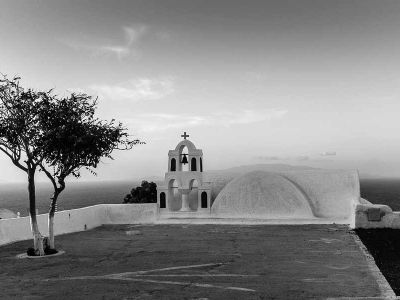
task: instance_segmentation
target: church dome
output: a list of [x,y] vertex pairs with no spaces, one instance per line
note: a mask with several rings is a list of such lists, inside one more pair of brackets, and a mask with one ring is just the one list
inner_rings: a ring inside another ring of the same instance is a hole
[[280,175],[261,171],[255,171],[243,175],[229,182],[225,187],[218,195],[213,204],[211,210],[212,214],[223,217],[242,217],[265,218],[277,219],[278,218],[314,218],[309,202],[304,194],[295,185],[285,178]]

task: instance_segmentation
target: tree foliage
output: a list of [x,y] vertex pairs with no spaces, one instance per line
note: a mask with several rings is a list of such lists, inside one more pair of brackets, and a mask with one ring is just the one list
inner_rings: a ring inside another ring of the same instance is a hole
[[34,169],[43,159],[38,146],[40,140],[43,135],[40,125],[41,125],[40,115],[42,108],[43,96],[47,93],[42,93],[36,92],[30,89],[26,90],[20,86],[20,77],[15,77],[11,80],[4,76],[0,81],[0,150],[6,154],[16,166],[26,172],[28,171],[28,168]]
[[157,185],[153,182],[142,181],[141,186],[132,189],[130,193],[126,195],[123,201],[123,203],[156,203],[157,201]]
[[105,121],[95,118],[96,100],[86,94],[72,94],[66,97],[59,97],[53,94],[52,90],[42,92],[21,88],[19,76],[11,79],[4,76],[0,81],[0,150],[10,158],[14,165],[27,173],[31,220],[34,239],[34,250],[36,254],[44,255],[42,239],[36,220],[35,173],[38,168],[45,173],[52,183],[54,188],[49,213],[49,228],[50,246],[54,249],[54,240],[53,221],[56,202],[59,195],[65,188],[65,179],[70,175],[80,177],[81,168],[85,168],[95,175],[95,170],[102,158],[111,158],[111,151],[118,149],[122,150],[131,149],[135,144],[142,143],[137,139],[130,139],[126,129],[119,123],[114,120]]
[[35,180],[35,172],[42,162],[44,158],[41,146],[41,142],[45,133],[42,126],[43,125],[42,118],[44,111],[43,103],[50,92],[37,92],[30,89],[24,89],[20,84],[20,77],[15,77],[9,80],[5,75],[0,81],[0,151],[9,157],[14,165],[23,171],[27,173],[28,181],[28,190],[30,209],[30,215],[34,240],[34,249],[39,255],[44,255],[41,235],[38,227],[36,215]]
[[143,143],[136,139],[131,140],[122,124],[112,120],[108,122],[99,119],[95,117],[95,112],[97,104],[95,100],[90,96],[86,94],[73,94],[68,97],[59,99],[55,96],[48,97],[46,104],[45,126],[44,130],[46,133],[41,141],[43,143],[41,147],[46,164],[53,168],[53,176],[60,178],[70,175],[80,178],[80,171],[83,167],[93,173],[102,158],[108,158],[112,159],[111,152],[117,149],[122,150],[131,149],[134,144]]
[[84,93],[78,94],[72,93],[69,97],[60,98],[51,94],[46,95],[44,104],[46,113],[42,114],[43,120],[42,119],[44,133],[43,137],[40,141],[40,147],[44,160],[40,165],[42,170],[47,176],[53,184],[54,191],[51,201],[49,213],[49,243],[51,248],[55,248],[54,243],[54,239],[53,220],[55,212],[56,203],[59,195],[65,188],[66,182],[66,178],[71,175],[77,178],[81,176],[81,169],[85,168],[95,175],[94,169],[98,166],[102,158],[112,158],[111,154],[113,150],[125,150],[130,149],[135,145],[142,142],[137,139],[130,139],[126,130],[122,125],[114,120],[108,121],[104,121],[95,117],[96,101],[90,96]]

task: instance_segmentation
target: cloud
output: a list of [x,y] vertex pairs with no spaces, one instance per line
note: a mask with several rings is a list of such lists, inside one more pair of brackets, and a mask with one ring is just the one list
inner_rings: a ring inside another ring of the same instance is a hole
[[250,71],[244,73],[244,79],[249,82],[256,83],[254,82],[258,83],[263,81],[268,78],[267,77],[266,73],[262,72]]
[[130,46],[139,41],[145,34],[148,30],[148,28],[146,25],[140,24],[135,27],[129,26],[131,27],[123,27],[123,30],[125,35],[125,39],[127,43],[127,46]]
[[157,79],[143,78],[133,79],[121,84],[111,85],[92,85],[88,87],[95,91],[101,97],[105,99],[116,100],[127,100],[131,101],[150,100],[155,100],[160,99],[174,93],[175,91],[175,81],[171,78],[161,78]]
[[141,132],[147,132],[164,131],[168,129],[178,128],[179,129],[198,126],[221,126],[228,127],[237,124],[247,124],[281,118],[288,112],[286,110],[278,109],[269,109],[267,110],[245,110],[233,112],[218,112],[208,115],[192,115],[170,114],[144,114],[136,116],[135,119],[126,119],[121,121],[125,122],[129,128],[130,127]]
[[74,39],[58,39],[58,41],[71,48],[75,50],[81,50],[89,52],[94,56],[98,56],[109,55],[114,56],[121,60],[121,59],[130,55],[134,54],[138,55],[138,48],[140,40],[145,36],[148,31],[148,26],[143,24],[139,24],[134,26],[126,26],[122,27],[123,36],[123,40],[119,43],[112,42],[104,43],[90,43]]
[[259,111],[251,110],[245,110],[237,112],[224,112],[216,113],[208,120],[212,123],[217,123],[224,126],[229,126],[233,124],[246,124],[251,123],[280,118],[284,116],[287,112],[286,110],[276,109],[270,109],[268,110],[263,110]]
[[121,59],[129,55],[132,51],[133,50],[129,48],[131,47],[121,46],[114,46],[110,45],[108,46],[101,46],[101,47],[97,49],[96,48],[94,53],[97,55],[105,54],[105,55],[109,54],[110,55],[114,55],[119,59]]
[[81,88],[77,88],[71,87],[72,88],[68,88],[66,89],[67,93],[83,94],[85,94],[88,92],[86,91],[85,90]]
[[336,156],[337,155],[335,151],[326,151],[328,152],[323,152],[319,154],[322,156]]
[[280,160],[285,161],[306,161],[310,160],[310,157],[306,155],[301,155],[299,156],[289,156],[285,157],[273,156],[256,156],[255,159],[259,160],[272,161],[276,161]]
[[300,161],[308,161],[310,158],[307,156],[303,155],[301,156],[295,157],[295,160]]
[[104,45],[106,46],[101,46],[97,49],[98,53],[102,54],[100,53],[115,55],[119,60],[133,53],[137,54],[138,50],[135,48],[142,37],[146,34],[147,30],[147,26],[142,24],[134,27],[133,26],[127,27],[122,28],[124,35],[124,43],[115,45],[116,44]]
[[258,157],[254,157],[258,160],[274,161],[281,160],[281,158],[277,156],[256,156]]

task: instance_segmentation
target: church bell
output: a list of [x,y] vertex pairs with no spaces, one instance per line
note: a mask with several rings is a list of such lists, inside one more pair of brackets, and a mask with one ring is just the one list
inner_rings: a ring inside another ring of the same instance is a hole
[[187,154],[182,154],[183,156],[181,163],[186,164],[188,163]]

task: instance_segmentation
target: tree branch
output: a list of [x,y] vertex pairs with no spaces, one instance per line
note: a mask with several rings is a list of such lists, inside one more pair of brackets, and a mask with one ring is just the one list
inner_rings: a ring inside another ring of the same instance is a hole
[[14,165],[15,165],[19,168],[26,172],[28,171],[28,169],[22,165],[20,164],[19,160],[16,160],[10,153],[9,154],[7,150],[1,147],[0,146],[0,150],[3,152],[10,158]]

